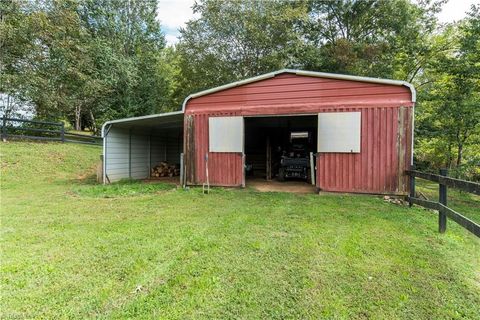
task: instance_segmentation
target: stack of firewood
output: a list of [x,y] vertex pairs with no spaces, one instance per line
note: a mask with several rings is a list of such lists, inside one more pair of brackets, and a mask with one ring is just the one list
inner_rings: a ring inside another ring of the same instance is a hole
[[171,177],[180,175],[180,169],[175,165],[170,165],[166,162],[160,162],[158,165],[154,166],[151,170],[151,177]]

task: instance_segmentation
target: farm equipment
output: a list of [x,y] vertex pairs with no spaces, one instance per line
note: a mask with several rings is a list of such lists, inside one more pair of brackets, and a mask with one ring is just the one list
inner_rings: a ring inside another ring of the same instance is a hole
[[301,179],[308,181],[310,180],[310,169],[309,152],[308,147],[310,136],[310,132],[291,132],[290,137],[290,142],[289,150],[284,152],[280,160],[280,165],[278,171],[277,180],[282,181],[292,178]]

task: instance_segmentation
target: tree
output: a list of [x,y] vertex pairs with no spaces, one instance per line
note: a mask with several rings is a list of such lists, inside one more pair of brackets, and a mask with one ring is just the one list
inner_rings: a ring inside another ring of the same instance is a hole
[[[435,79],[426,86],[419,106],[421,111],[418,124],[422,139],[437,141],[435,154],[442,155],[443,164],[449,167],[455,166],[460,167],[463,163],[465,149],[474,150],[473,145],[478,142],[480,134],[480,20],[479,7],[474,6],[466,19],[456,26],[453,36],[455,40],[454,50],[447,52],[437,60],[431,62],[432,67],[428,72],[430,78]],[[470,154],[475,158],[480,159],[480,154]]]
[[34,81],[33,72],[37,58],[35,54],[38,49],[38,44],[35,43],[34,39],[38,30],[32,18],[32,15],[27,13],[25,9],[20,6],[21,3],[13,0],[0,1],[0,93],[2,96],[2,110],[4,114],[15,114],[15,110],[23,106],[29,105],[24,101],[27,96],[21,93],[28,90],[28,83]]
[[161,104],[161,109],[167,111],[176,111],[180,109],[187,94],[185,88],[182,87],[182,83],[188,82],[182,77],[182,70],[180,65],[181,61],[181,57],[179,52],[173,45],[162,50],[160,59],[157,64],[157,71],[164,83],[166,90],[162,96]]
[[8,11],[8,15],[2,15],[2,36],[0,44],[2,48],[2,92],[29,101],[34,105],[37,116],[52,119],[69,119],[78,130],[88,126],[95,131],[101,123],[113,117],[122,117],[148,114],[161,111],[162,92],[166,90],[163,78],[157,71],[157,67],[165,41],[156,17],[157,2],[153,0],[144,1],[84,0],[46,0],[41,2],[18,2],[14,1],[2,3]]
[[302,2],[268,1],[249,0],[245,1],[235,1],[207,0],[195,4],[193,10],[201,16],[188,22],[186,28],[181,30],[181,37],[177,48],[180,54],[180,65],[182,72],[180,81],[185,89],[184,93],[193,92],[222,84],[295,65],[296,52],[302,45],[301,35],[297,31],[298,21],[306,18],[306,5]]
[[303,26],[303,32],[307,41],[306,49],[302,58],[302,64],[306,69],[378,77],[403,79],[411,82],[427,61],[427,57],[432,53],[431,43],[427,41],[436,27],[436,15],[444,1],[437,1],[432,4],[426,3],[416,4],[406,0],[311,0],[309,7],[309,20]]
[[92,36],[94,43],[95,66],[99,76],[103,76],[105,81],[110,84],[110,92],[106,99],[113,110],[106,111],[111,115],[120,116],[134,116],[148,114],[162,111],[161,104],[163,94],[167,89],[161,76],[157,71],[157,66],[161,58],[161,51],[165,46],[165,40],[156,17],[157,0],[143,1],[121,1],[104,0],[98,1],[88,0],[81,4],[79,11],[83,24]]

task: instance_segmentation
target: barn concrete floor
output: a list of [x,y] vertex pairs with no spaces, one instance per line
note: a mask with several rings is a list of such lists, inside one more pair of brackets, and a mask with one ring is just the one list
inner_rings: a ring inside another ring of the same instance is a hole
[[[316,193],[316,187],[303,181],[297,180],[289,180],[282,182],[276,180],[272,180],[268,181],[263,178],[247,178],[246,183],[246,187],[250,187],[260,192],[285,192],[292,193],[307,194]],[[159,178],[151,178],[143,180],[146,183],[168,183],[176,185],[180,184],[179,183],[179,177],[161,177]]]
[[303,181],[297,181],[293,180],[281,182],[276,180],[272,180],[268,181],[262,178],[247,178],[246,183],[246,187],[250,187],[258,191],[263,192],[278,192],[301,193],[316,193],[316,187]]

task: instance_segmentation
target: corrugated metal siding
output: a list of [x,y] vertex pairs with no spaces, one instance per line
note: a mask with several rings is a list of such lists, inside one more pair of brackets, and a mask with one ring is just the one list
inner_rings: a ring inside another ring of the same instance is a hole
[[131,137],[130,170],[130,178],[135,179],[143,179],[149,177],[150,164],[149,149],[149,135],[143,134],[132,133]]
[[151,165],[154,166],[160,162],[165,161],[166,161],[166,136],[164,135],[155,134],[151,136]]
[[214,185],[229,186],[242,186],[242,177],[243,173],[242,166],[242,153],[213,153],[209,153],[208,165],[209,169],[209,178],[210,184]]
[[[404,193],[407,189],[406,177],[402,174],[410,165],[410,145],[411,141],[410,126],[404,128],[405,139],[401,140],[398,128],[400,107],[394,108],[381,108],[345,109],[345,111],[362,111],[361,152],[357,154],[333,153],[319,153],[317,159],[317,186],[323,190],[330,191],[347,192],[390,193]],[[405,123],[409,123],[412,108],[406,108]],[[403,146],[405,152],[399,153],[400,148],[397,141]],[[324,111],[333,111],[336,109],[329,109]],[[398,159],[403,155],[403,160]]]
[[152,167],[160,162],[165,161],[171,164],[179,164],[180,160],[180,155],[183,151],[183,131],[179,130],[175,130],[165,130],[153,134],[151,140],[151,159]]
[[167,138],[167,157],[166,159],[168,163],[173,164],[179,164],[180,162],[180,155],[183,151],[183,131],[173,130],[168,133]]
[[[411,143],[411,119],[412,103],[410,90],[405,87],[367,83],[353,81],[325,79],[286,74],[282,74],[273,78],[214,93],[209,95],[192,99],[186,104],[185,117],[186,138],[188,134],[187,117],[193,119],[194,158],[191,164],[187,163],[187,171],[194,171],[187,174],[189,184],[200,184],[205,182],[205,155],[208,150],[208,116],[244,116],[314,114],[325,112],[362,111],[362,127],[361,150],[360,154],[321,154],[317,161],[317,186],[329,191],[381,193],[404,192],[408,186],[399,166],[399,150],[404,150],[401,165],[406,169],[410,165]],[[243,178],[242,156],[239,152],[210,155],[210,163],[209,167],[210,181],[213,185],[240,186]],[[403,138],[398,140],[398,118],[400,106],[405,106],[404,119]],[[186,152],[188,148],[191,143],[187,143]]]
[[[194,169],[195,167],[194,181],[187,181],[191,184],[200,184],[206,182],[206,154],[208,154],[209,181],[211,185],[224,186],[241,186],[243,179],[242,157],[242,153],[225,153],[209,152],[208,147],[208,115],[194,115],[193,118],[194,124],[195,162]],[[220,114],[215,114],[215,116],[230,116],[230,113],[222,113]]]
[[106,174],[110,182],[112,182],[129,177],[129,130],[112,127],[106,137],[106,151],[105,158]]
[[147,133],[137,132],[133,132],[128,129],[117,128],[113,125],[106,136],[106,151],[105,158],[106,174],[109,182],[114,182],[123,179],[143,179],[149,177],[150,155],[150,138]]

